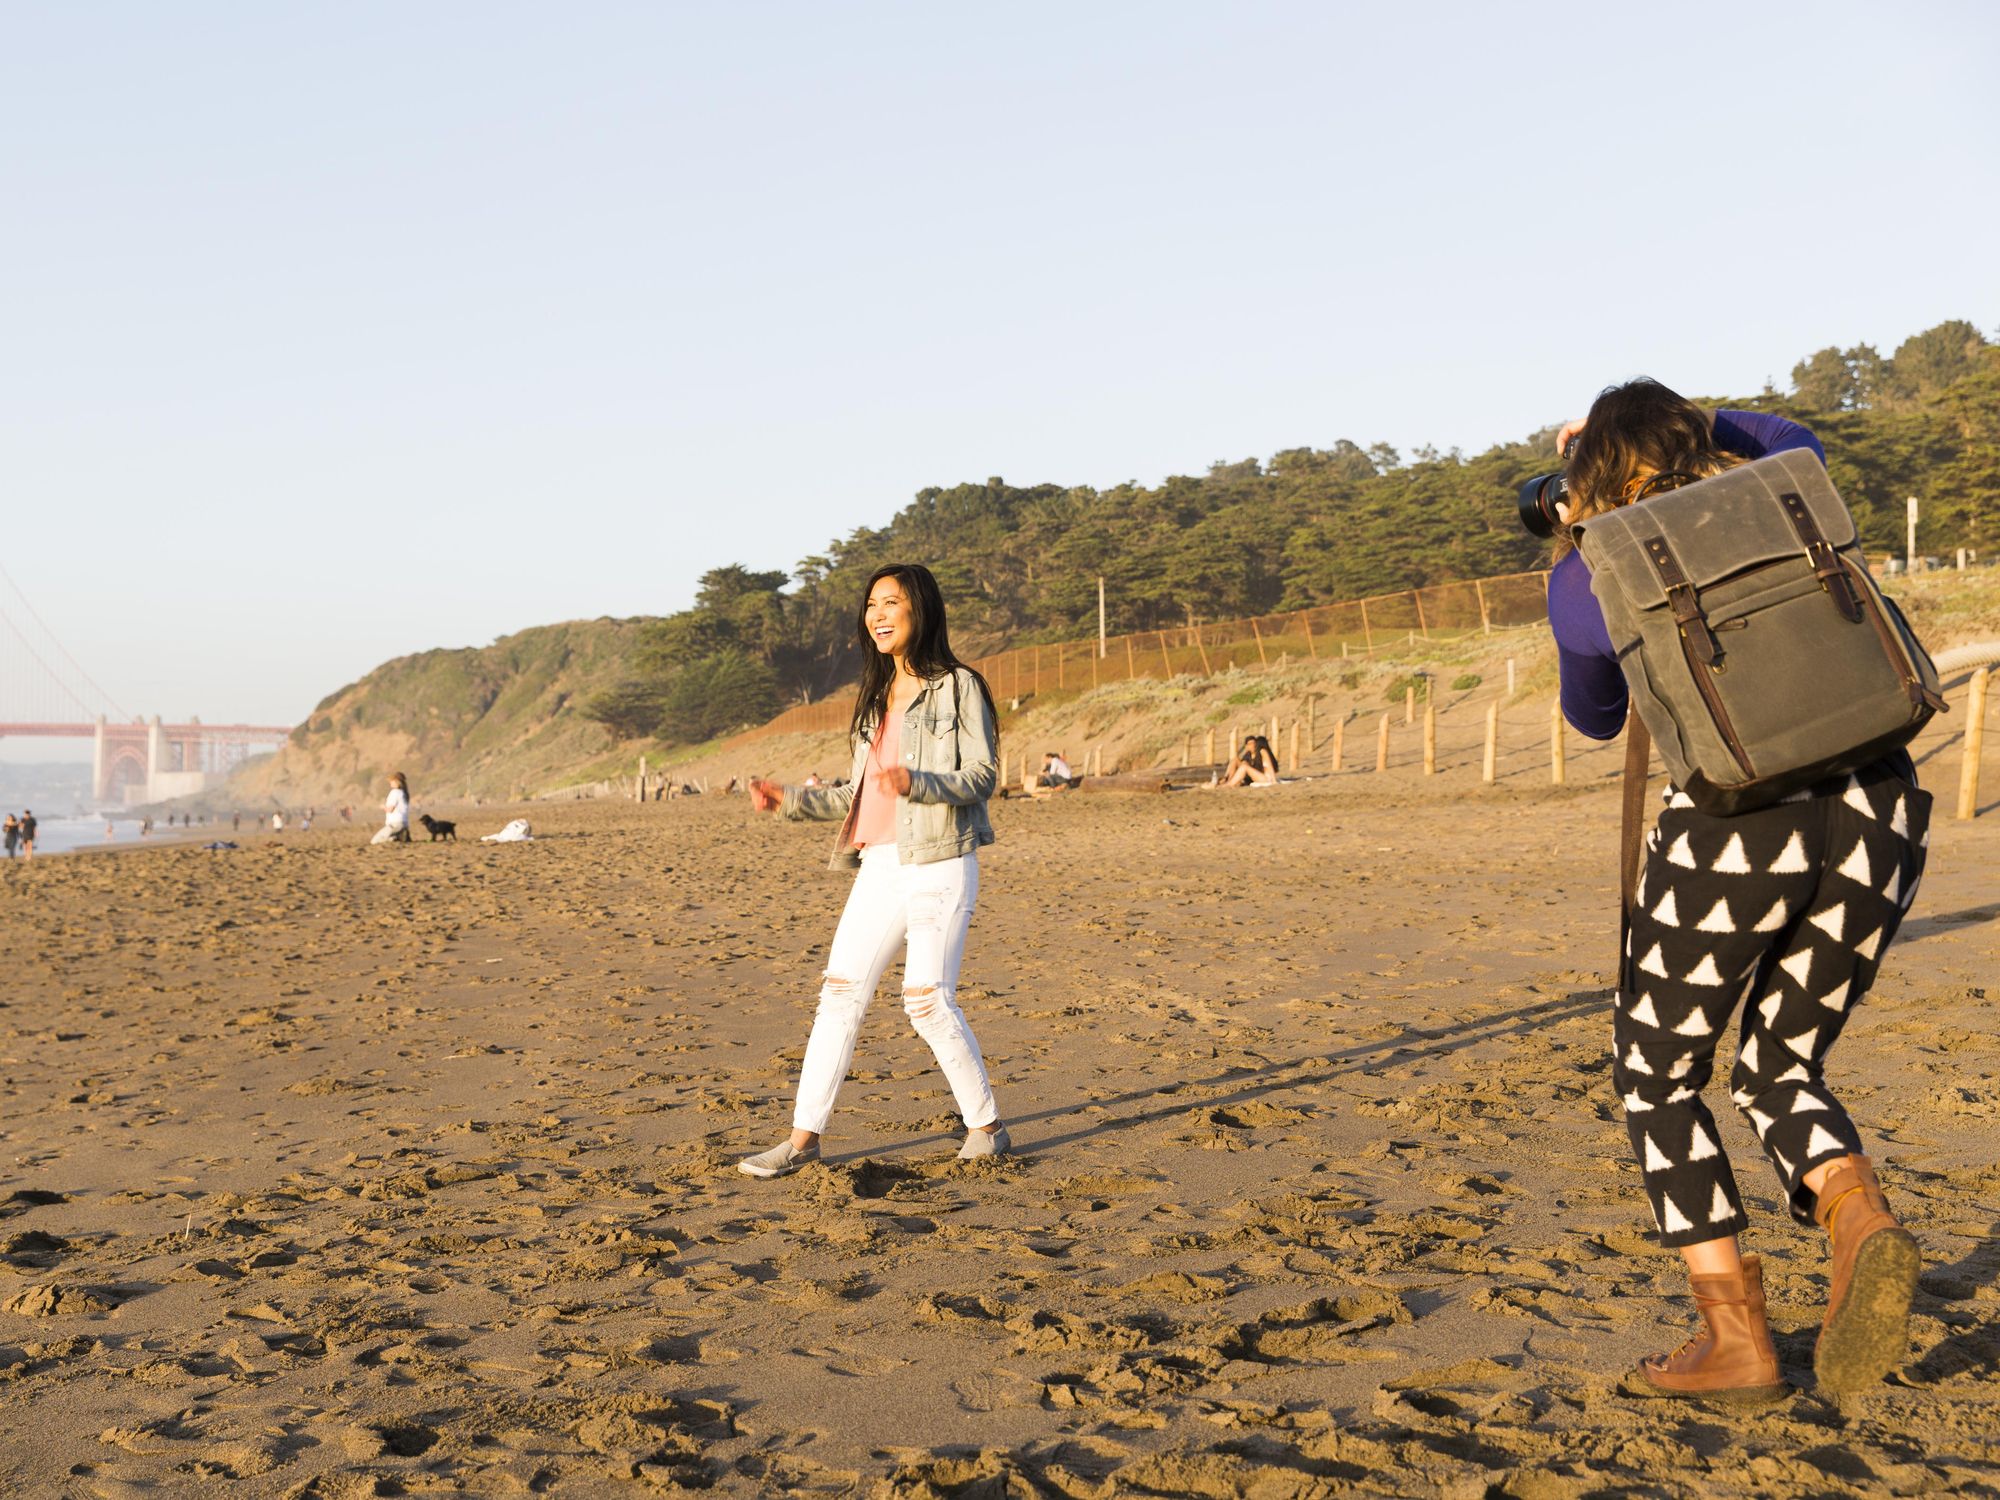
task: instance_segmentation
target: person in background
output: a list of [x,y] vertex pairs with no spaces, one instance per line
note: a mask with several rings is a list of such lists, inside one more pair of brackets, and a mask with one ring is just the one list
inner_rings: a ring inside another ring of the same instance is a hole
[[1250,785],[1276,785],[1279,779],[1279,763],[1265,736],[1255,734],[1246,737],[1239,753],[1232,761],[1218,784],[1223,787]]
[[384,803],[384,824],[371,839],[372,844],[410,841],[409,825],[411,809],[407,777],[399,770],[388,777],[388,790]]
[[1042,797],[1074,788],[1078,783],[1069,764],[1059,751],[1046,751],[1040,772],[1029,775],[1027,789],[1031,796]]
[[[1743,1010],[1729,1092],[1771,1163],[1794,1222],[1824,1227],[1831,1243],[1827,1307],[1813,1357],[1819,1384],[1838,1395],[1871,1389],[1908,1354],[1907,1318],[1921,1265],[1918,1245],[1891,1213],[1857,1128],[1824,1077],[1828,1055],[1873,982],[1923,874],[1931,806],[1905,750],[1771,805],[1726,818],[1702,812],[1681,789],[1668,788],[1630,914],[1629,943],[1612,1016],[1612,1077],[1662,1244],[1681,1252],[1704,1328],[1675,1349],[1643,1359],[1632,1380],[1660,1395],[1747,1400],[1774,1398],[1787,1390],[1768,1326],[1759,1257],[1739,1251],[1749,1217],[1702,1092],[1740,1000]],[[1569,455],[1567,524],[1784,449],[1824,450],[1810,430],[1773,414],[1703,410],[1656,382],[1642,379],[1603,390],[1584,421],[1565,425],[1557,442]],[[1549,582],[1549,620],[1558,648],[1562,713],[1583,735],[1610,740],[1625,727],[1629,690],[1583,560],[1565,529]]]
[[10,813],[5,816],[4,824],[0,824],[0,841],[4,842],[6,856],[11,859],[17,856],[17,850],[20,839],[20,823],[14,814]]
[[31,809],[24,809],[19,819],[19,828],[23,857],[33,858],[38,826],[38,821]]
[[276,833],[282,833],[285,829],[285,819],[282,810],[274,810],[271,820],[271,830]]

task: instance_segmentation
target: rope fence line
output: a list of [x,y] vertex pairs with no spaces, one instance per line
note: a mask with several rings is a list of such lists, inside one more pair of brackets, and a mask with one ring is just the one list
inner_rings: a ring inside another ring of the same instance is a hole
[[[1537,624],[1546,618],[1546,570],[1422,587],[1268,615],[1107,637],[1101,654],[1095,639],[1019,647],[972,660],[1000,699],[1011,700],[1143,679],[1166,680],[1185,675],[1210,676],[1240,667],[1266,668],[1281,659],[1318,660],[1366,658],[1392,643],[1452,640],[1501,628]],[[852,711],[851,699],[836,696],[791,708],[765,724],[728,738],[721,748],[731,749],[777,735],[845,731]]]

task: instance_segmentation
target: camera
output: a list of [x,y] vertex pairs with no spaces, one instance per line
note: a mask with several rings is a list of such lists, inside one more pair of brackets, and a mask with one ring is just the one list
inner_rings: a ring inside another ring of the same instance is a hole
[[1568,496],[1568,482],[1565,474],[1558,472],[1533,477],[1522,483],[1516,493],[1519,518],[1524,528],[1534,536],[1545,539],[1553,538],[1562,523],[1556,506]]

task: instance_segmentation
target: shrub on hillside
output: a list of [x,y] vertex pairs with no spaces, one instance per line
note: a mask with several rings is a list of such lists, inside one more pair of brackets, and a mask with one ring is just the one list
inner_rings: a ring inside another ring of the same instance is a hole
[[578,710],[584,717],[603,724],[619,739],[634,739],[650,737],[658,733],[667,708],[665,695],[660,686],[654,682],[627,680],[584,702]]
[[776,673],[768,664],[740,650],[727,649],[688,664],[676,673],[666,688],[659,732],[692,744],[730,730],[765,722],[783,707],[784,695]]

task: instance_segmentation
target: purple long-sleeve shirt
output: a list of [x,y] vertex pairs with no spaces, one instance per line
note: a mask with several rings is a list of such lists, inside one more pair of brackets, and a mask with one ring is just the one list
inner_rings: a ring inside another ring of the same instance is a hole
[[[1548,584],[1549,619],[1558,647],[1561,706],[1565,719],[1581,733],[1597,740],[1612,739],[1621,731],[1627,714],[1628,690],[1597,601],[1590,587],[1590,573],[1579,552],[1570,552],[1554,566]],[[1727,410],[1716,412],[1714,431],[1718,444],[1727,451],[1752,459],[1791,449],[1809,449],[1825,461],[1824,449],[1815,435],[1804,426],[1773,414]]]

